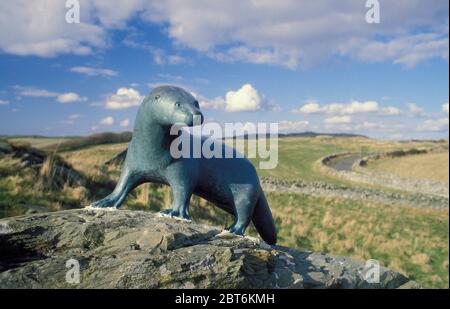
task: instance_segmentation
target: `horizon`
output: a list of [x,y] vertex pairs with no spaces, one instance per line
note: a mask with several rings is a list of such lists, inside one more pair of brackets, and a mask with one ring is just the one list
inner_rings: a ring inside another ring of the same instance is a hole
[[[12,139],[31,138],[58,139],[63,138],[71,139],[84,138],[88,138],[94,136],[99,136],[107,134],[113,134],[117,135],[122,134],[131,134],[134,132],[131,130],[129,131],[116,131],[118,132],[110,131],[98,132],[86,135],[37,135],[33,134],[17,135],[18,134],[4,135],[0,134],[0,138]],[[276,136],[279,138],[300,137],[321,137],[325,136],[350,138],[355,137],[367,138],[367,139],[384,141],[389,139],[383,139],[355,133],[327,133],[311,131],[280,133]],[[413,138],[411,139],[392,139],[389,141],[396,142],[411,142],[418,141],[443,142],[448,142],[450,138],[440,138],[418,139]],[[225,136],[221,139],[240,138],[254,137],[258,135],[252,134],[246,134],[244,135]]]
[[[131,131],[139,105],[151,89],[164,83],[182,87],[197,97],[207,121],[224,122],[277,122],[281,133],[319,132],[324,135],[335,134],[353,134],[388,140],[435,140],[448,139],[449,133],[449,33],[448,1],[343,1],[338,4],[329,0],[312,3],[305,1],[255,2],[251,1],[173,2],[117,1],[113,4],[100,0],[67,1],[71,4],[79,3],[79,24],[76,20],[75,7],[56,0],[20,1],[0,3],[0,120],[0,135],[34,135],[55,137],[86,136],[98,133]],[[367,17],[373,8],[365,5],[369,3],[379,2],[379,21],[370,22]]]

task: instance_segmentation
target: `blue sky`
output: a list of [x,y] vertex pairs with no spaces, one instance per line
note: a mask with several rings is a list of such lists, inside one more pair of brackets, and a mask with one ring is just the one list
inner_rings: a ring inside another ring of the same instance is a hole
[[250,1],[148,1],[138,0],[120,1],[80,0],[80,24],[67,24],[65,1],[49,0],[0,2],[0,134],[84,135],[107,131],[131,131],[140,100],[154,87],[161,84],[178,85],[197,95],[207,120],[223,122],[278,122],[282,132],[299,132],[308,131],[358,133],[386,139],[429,138],[448,138],[449,65],[448,60],[448,0],[380,1],[381,23],[369,25],[365,19],[367,9],[363,0],[331,1]]

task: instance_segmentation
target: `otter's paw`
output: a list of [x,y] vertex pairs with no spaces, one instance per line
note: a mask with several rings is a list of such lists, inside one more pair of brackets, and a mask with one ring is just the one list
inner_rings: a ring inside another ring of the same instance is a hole
[[105,198],[91,204],[90,207],[95,208],[113,208],[115,203],[115,200],[110,198]]
[[168,209],[164,209],[166,210],[161,211],[161,215],[166,216],[177,219],[185,221],[192,221],[191,217],[187,214],[183,212],[180,212],[176,210]]
[[243,227],[231,226],[227,228],[224,230],[228,231],[228,232],[238,236],[243,236],[245,232],[245,228]]

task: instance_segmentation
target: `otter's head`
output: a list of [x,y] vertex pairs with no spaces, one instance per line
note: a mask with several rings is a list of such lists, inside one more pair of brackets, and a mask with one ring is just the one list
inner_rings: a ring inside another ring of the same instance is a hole
[[172,86],[161,86],[152,90],[144,101],[144,106],[145,112],[150,114],[153,120],[164,126],[181,125],[192,126],[202,124],[204,120],[204,118],[200,110],[198,101],[189,93],[181,88]]

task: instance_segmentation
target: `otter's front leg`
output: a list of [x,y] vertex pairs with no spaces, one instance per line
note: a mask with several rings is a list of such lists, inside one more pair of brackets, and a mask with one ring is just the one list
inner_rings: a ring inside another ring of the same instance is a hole
[[92,207],[99,208],[119,208],[129,192],[135,187],[135,181],[130,172],[125,167],[122,172],[118,182],[113,192],[104,198],[95,202],[91,204]]
[[192,169],[192,166],[187,165],[181,163],[183,162],[179,162],[168,167],[166,175],[170,186],[172,190],[172,203],[171,208],[163,211],[163,213],[174,217],[178,217],[183,219],[190,220],[191,218],[189,214],[189,203],[195,187],[196,181],[196,176]]
[[173,217],[177,217],[188,220],[192,220],[189,214],[189,205],[190,199],[192,195],[192,190],[185,186],[181,184],[177,183],[178,184],[171,184],[172,192],[172,203],[171,208],[164,210],[163,213],[169,215]]

